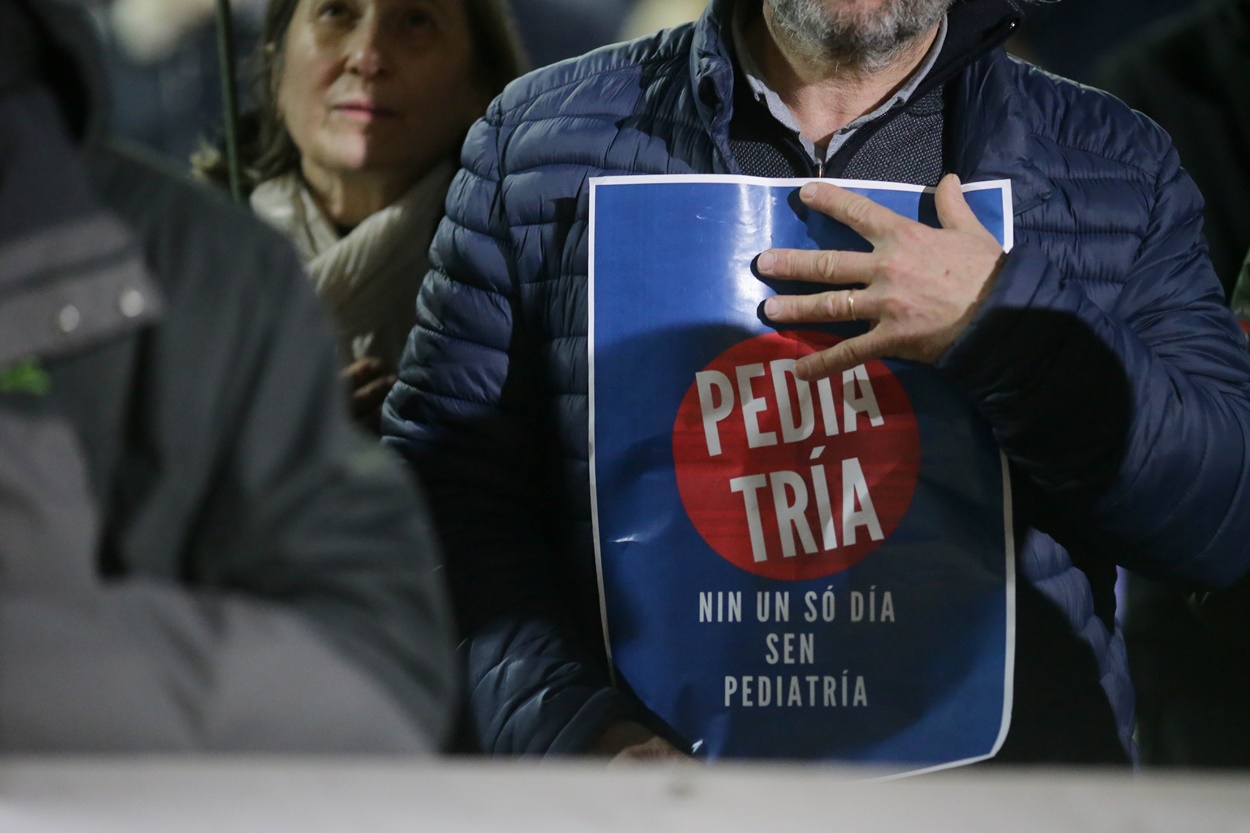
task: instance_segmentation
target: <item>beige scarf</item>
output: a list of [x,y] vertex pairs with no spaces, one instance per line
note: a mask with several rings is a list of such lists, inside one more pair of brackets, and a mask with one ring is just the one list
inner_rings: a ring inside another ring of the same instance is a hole
[[300,177],[294,172],[258,185],[249,199],[255,213],[289,237],[298,249],[317,291],[330,311],[337,328],[340,348],[346,362],[370,356],[380,358],[390,369],[396,367],[414,321],[416,292],[428,268],[428,249],[443,208],[444,199],[454,173],[452,162],[441,162],[414,185],[402,198],[373,214],[342,238],[322,213]]

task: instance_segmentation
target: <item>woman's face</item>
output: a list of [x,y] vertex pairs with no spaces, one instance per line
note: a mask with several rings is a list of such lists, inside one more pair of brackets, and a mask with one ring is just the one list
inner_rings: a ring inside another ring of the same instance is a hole
[[453,151],[467,126],[484,109],[485,96],[474,79],[472,47],[468,21],[461,0],[298,0],[287,34],[276,97],[280,116],[300,152],[303,173],[311,179],[344,179],[363,172],[413,181],[440,158]]

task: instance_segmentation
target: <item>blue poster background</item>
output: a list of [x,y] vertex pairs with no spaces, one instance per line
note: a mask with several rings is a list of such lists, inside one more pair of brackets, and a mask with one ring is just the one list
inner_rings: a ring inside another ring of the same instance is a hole
[[[859,235],[800,204],[797,181],[719,177],[598,179],[592,182],[591,345],[592,483],[606,631],[617,677],[701,756],[844,760],[920,769],[968,762],[993,755],[1004,736],[1010,716],[1014,590],[1007,487],[1001,457],[987,429],[958,394],[926,366],[887,361],[915,410],[920,438],[920,475],[913,497],[895,531],[874,553],[846,571],[814,580],[786,581],[758,576],[727,561],[704,541],[683,508],[674,472],[673,427],[678,407],[698,372],[728,348],[771,330],[756,311],[772,292],[812,291],[806,286],[768,286],[751,272],[752,259],[769,247],[871,249]],[[875,185],[853,188],[900,213],[936,225],[932,194]],[[971,207],[1001,242],[1010,243],[1007,184],[967,192]],[[815,645],[814,661],[785,666],[768,646],[784,644],[786,633]],[[869,622],[868,602],[879,607],[889,591],[895,620]],[[818,612],[827,594],[833,594],[837,616],[809,621],[813,594]],[[866,704],[841,705],[857,679],[862,678]],[[741,601],[741,621],[721,621],[734,593]],[[832,707],[819,695],[829,675],[838,687]],[[863,331],[861,323],[825,328],[844,337]],[[865,615],[852,621],[852,593],[860,593]],[[789,621],[777,621],[777,603],[788,601]],[[725,696],[729,675],[739,682],[734,697]],[[759,622],[761,600],[768,599],[768,622]],[[751,680],[751,697],[742,698],[743,679]],[[801,703],[792,699],[797,676]],[[787,702],[778,706],[777,682]]]

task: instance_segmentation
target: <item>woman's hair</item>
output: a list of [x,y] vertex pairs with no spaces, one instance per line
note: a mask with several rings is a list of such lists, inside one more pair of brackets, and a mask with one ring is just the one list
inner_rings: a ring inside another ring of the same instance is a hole
[[[246,193],[260,183],[298,169],[300,154],[279,115],[276,99],[288,30],[299,0],[269,0],[264,17],[261,42],[251,66],[255,106],[239,118],[237,141],[241,180]],[[464,6],[469,26],[472,69],[478,83],[489,99],[498,95],[509,82],[526,70],[526,60],[506,0],[459,0]],[[224,188],[229,181],[223,139],[219,145],[206,146],[192,157],[193,168],[198,175]]]

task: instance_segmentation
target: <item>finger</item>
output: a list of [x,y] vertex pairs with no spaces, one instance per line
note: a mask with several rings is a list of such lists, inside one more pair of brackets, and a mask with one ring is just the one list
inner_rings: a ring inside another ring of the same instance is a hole
[[362,386],[357,387],[353,392],[353,408],[358,413],[379,406],[384,400],[396,381],[396,377],[392,375],[387,375],[374,380]]
[[[779,295],[768,298],[764,305],[764,313],[769,320],[776,323],[823,323],[859,320],[873,317],[873,297],[862,290],[825,292],[811,295]],[[852,308],[850,301],[852,292],[856,292]]]
[[805,204],[846,225],[875,245],[888,236],[902,224],[911,221],[864,196],[826,182],[809,182],[800,189],[800,197]]
[[832,284],[871,283],[878,257],[870,253],[829,250],[770,249],[762,253],[757,259],[756,266],[760,274],[775,278]]
[[940,181],[935,193],[935,205],[940,225],[945,229],[951,229],[971,233],[990,234],[970,207],[963,192],[959,177],[954,174],[948,174]]
[[794,373],[797,378],[806,381],[814,381],[839,374],[856,366],[887,356],[890,343],[888,336],[882,333],[882,329],[878,327],[862,335],[845,340],[824,351],[806,356],[798,360],[794,368]]
[[356,388],[368,381],[378,376],[381,371],[381,360],[375,357],[366,357],[354,361],[341,370],[341,376],[352,388]]

